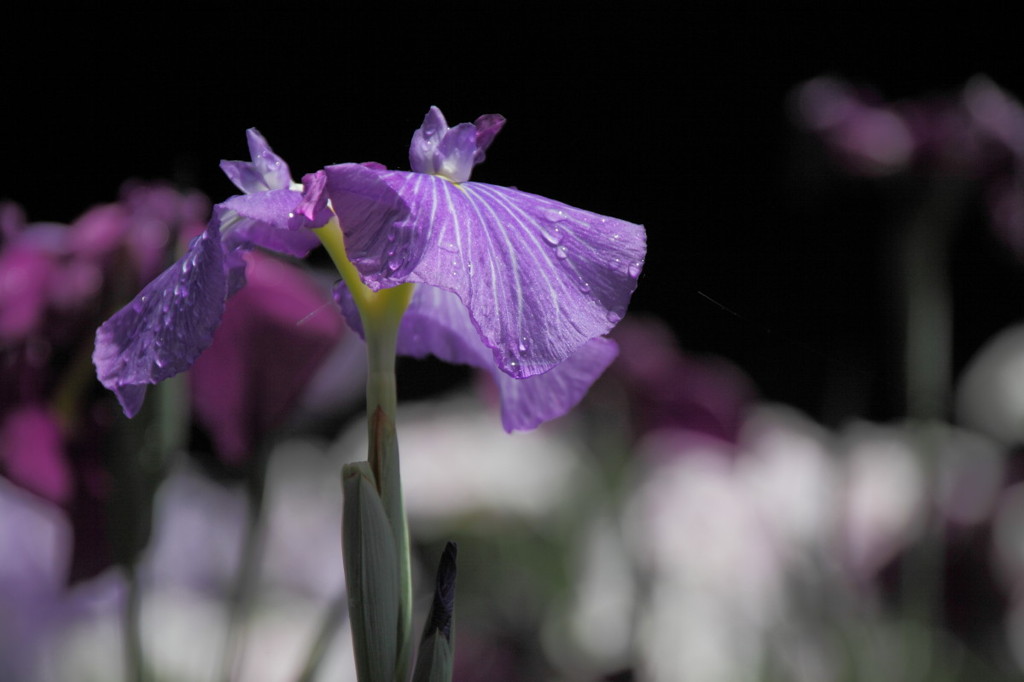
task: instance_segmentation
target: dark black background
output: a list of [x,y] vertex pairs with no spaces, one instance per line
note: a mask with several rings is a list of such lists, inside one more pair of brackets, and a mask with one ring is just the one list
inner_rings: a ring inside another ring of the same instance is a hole
[[[113,200],[124,178],[165,179],[200,188],[217,202],[234,191],[217,167],[218,160],[246,158],[244,129],[256,125],[299,177],[330,162],[372,160],[405,169],[408,139],[430,105],[438,105],[452,123],[497,111],[509,120],[474,179],[509,185],[647,225],[650,251],[633,308],[665,317],[688,350],[723,354],[749,372],[767,398],[791,402],[829,421],[854,414],[887,418],[898,413],[898,339],[894,334],[894,295],[885,252],[898,219],[885,194],[864,183],[844,182],[815,156],[812,143],[793,128],[786,99],[794,85],[823,72],[874,85],[889,99],[958,89],[971,75],[984,72],[1010,91],[1024,97],[1021,40],[1006,17],[871,14],[833,9],[826,13],[683,7],[674,11],[599,5],[534,12],[509,5],[322,5],[297,3],[289,10],[255,12],[248,7],[192,10],[182,6],[104,15],[79,11],[7,17],[0,24],[0,117],[0,196],[21,202],[32,220],[69,221],[92,204]],[[990,334],[1018,317],[1023,266],[992,239],[980,211],[958,233],[952,273],[957,293],[957,366]]]

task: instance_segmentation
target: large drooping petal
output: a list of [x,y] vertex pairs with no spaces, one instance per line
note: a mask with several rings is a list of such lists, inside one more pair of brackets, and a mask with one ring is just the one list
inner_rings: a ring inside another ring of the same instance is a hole
[[215,218],[201,235],[192,240],[184,257],[153,280],[126,306],[101,325],[97,332],[93,359],[100,382],[115,393],[126,415],[134,416],[141,407],[147,385],[157,383],[186,370],[212,341],[213,334],[222,316],[231,280],[237,281],[244,271],[244,262],[239,253],[222,249],[219,221]]
[[542,374],[568,358],[590,340],[606,334],[624,315],[644,259],[646,246],[643,226],[567,206],[555,201],[513,189],[472,182],[457,184],[436,176],[345,164],[326,168],[328,196],[344,230],[348,255],[370,288],[390,287],[406,281],[427,284],[454,292],[468,309],[473,325],[503,371],[516,379]]
[[[564,415],[577,404],[617,355],[615,342],[602,338],[591,339],[566,360],[547,372],[522,379],[514,379],[494,365],[492,352],[483,344],[466,308],[454,294],[436,287],[418,286],[403,317],[399,331],[397,354],[421,358],[431,354],[447,362],[469,365],[487,371],[495,380],[499,390],[503,425],[507,431],[532,429],[544,422]],[[334,291],[350,326],[361,332],[361,323],[358,312],[343,282]]]

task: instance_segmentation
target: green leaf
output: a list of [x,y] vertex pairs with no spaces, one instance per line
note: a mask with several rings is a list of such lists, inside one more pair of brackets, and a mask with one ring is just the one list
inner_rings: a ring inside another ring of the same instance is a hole
[[398,668],[398,654],[400,650],[400,598],[399,565],[393,533],[378,492],[373,473],[365,461],[344,466],[342,475],[344,492],[343,554],[358,678],[362,682],[394,682]]

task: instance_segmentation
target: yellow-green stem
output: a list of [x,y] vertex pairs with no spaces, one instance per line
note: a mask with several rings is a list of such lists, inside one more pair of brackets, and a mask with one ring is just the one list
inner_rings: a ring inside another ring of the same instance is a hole
[[392,288],[373,291],[363,283],[356,268],[347,257],[342,230],[336,218],[332,218],[326,225],[314,231],[329,254],[349,290],[360,313],[367,348],[368,368],[367,389],[368,447],[368,462],[375,476],[379,494],[394,533],[400,568],[401,591],[400,642],[399,679],[404,679],[411,649],[412,594],[408,528],[401,489],[398,446],[395,425],[397,406],[395,367],[397,336],[402,316],[412,296],[413,284],[405,284]]

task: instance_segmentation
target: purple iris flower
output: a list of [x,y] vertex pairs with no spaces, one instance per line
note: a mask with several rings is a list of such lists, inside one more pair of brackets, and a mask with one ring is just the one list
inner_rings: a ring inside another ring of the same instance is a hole
[[[186,370],[211,343],[224,312],[226,300],[245,284],[245,262],[241,254],[257,246],[295,257],[304,257],[319,241],[306,227],[311,221],[295,212],[302,198],[301,188],[292,182],[287,164],[271,150],[265,139],[252,128],[247,133],[252,162],[221,162],[222,170],[246,194],[233,197],[214,207],[213,216],[204,232],[192,240],[182,258],[146,286],[133,301],[98,328],[93,359],[101,383],[115,393],[127,417],[135,416],[141,406],[147,387]],[[313,224],[326,222],[329,213],[312,214]]]
[[[645,258],[646,240],[643,226],[593,213],[515,189],[467,181],[504,123],[503,116],[489,115],[449,128],[441,112],[434,106],[413,136],[410,152],[411,172],[387,170],[378,164],[341,164],[307,177],[307,206],[323,205],[328,197],[344,231],[347,254],[368,287],[375,290],[410,282],[419,284],[399,330],[398,353],[415,356],[434,355],[444,360],[479,367],[496,378],[501,394],[503,424],[507,431],[532,428],[571,409],[617,355],[616,343],[603,337],[623,317]],[[360,320],[342,283],[335,292],[350,324],[358,329]]]

